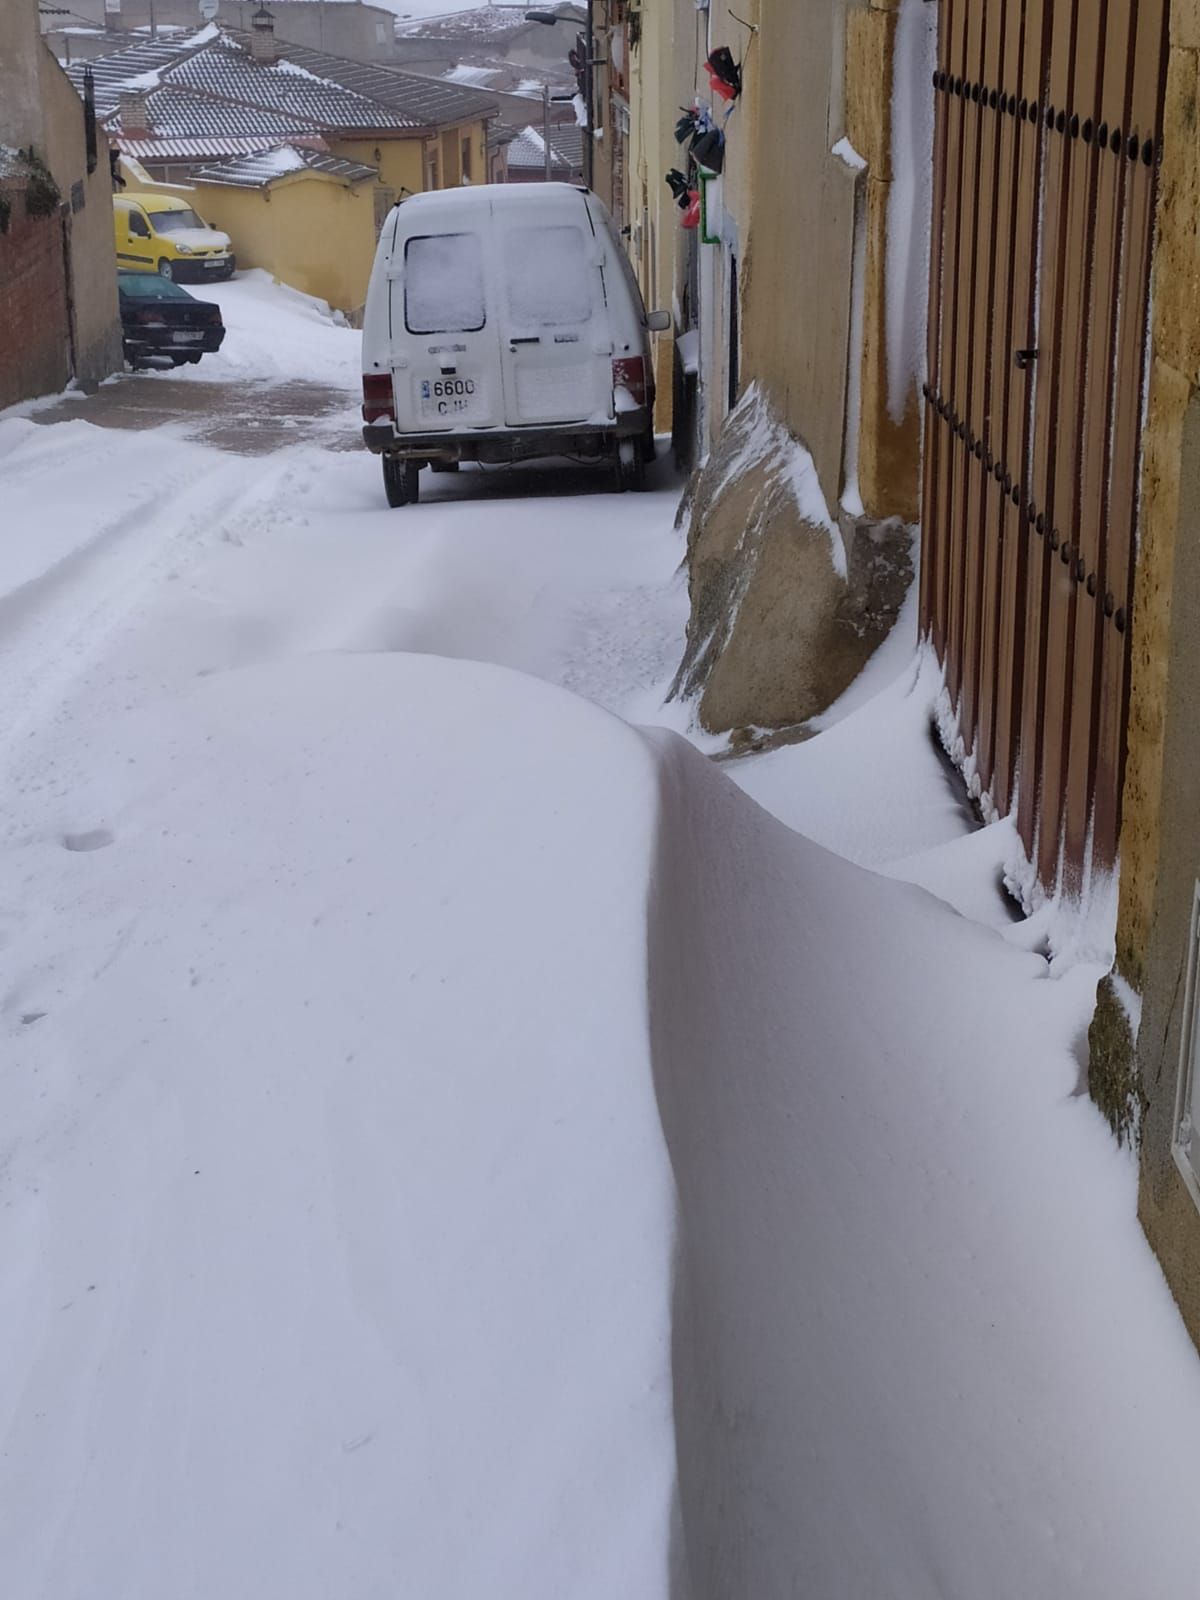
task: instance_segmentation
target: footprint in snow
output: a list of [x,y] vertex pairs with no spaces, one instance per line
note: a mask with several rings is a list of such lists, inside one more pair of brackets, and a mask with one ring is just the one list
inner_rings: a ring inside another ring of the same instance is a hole
[[115,842],[113,833],[108,829],[102,827],[82,832],[65,834],[60,841],[66,850],[73,852],[89,852],[105,848]]

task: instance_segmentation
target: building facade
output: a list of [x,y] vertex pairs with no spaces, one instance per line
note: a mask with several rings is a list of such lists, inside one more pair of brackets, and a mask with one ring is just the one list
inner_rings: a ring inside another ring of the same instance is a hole
[[1,0],[0,27],[5,46],[0,55],[0,146],[6,151],[0,183],[4,227],[0,231],[0,320],[0,405],[63,387],[71,378],[84,385],[96,384],[122,365],[108,155],[91,111],[41,39],[35,0]]

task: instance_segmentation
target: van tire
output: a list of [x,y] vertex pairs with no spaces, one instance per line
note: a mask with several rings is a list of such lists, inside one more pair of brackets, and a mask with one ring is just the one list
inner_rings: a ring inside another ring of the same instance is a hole
[[646,464],[641,443],[633,438],[619,441],[615,462],[617,492],[642,492],[646,486]]
[[385,491],[389,507],[397,508],[418,502],[419,497],[419,468],[417,463],[386,454],[382,456],[382,463]]
[[159,260],[157,268],[158,275],[169,281],[174,281],[174,268],[172,262],[164,258]]

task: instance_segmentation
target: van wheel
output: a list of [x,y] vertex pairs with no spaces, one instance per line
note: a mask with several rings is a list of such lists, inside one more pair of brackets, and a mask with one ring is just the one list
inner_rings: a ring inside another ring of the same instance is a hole
[[417,463],[384,454],[382,461],[385,491],[389,507],[397,508],[419,501],[419,468]]
[[616,492],[642,492],[646,485],[646,465],[640,442],[633,439],[624,439],[619,442],[616,460]]
[[160,276],[170,281],[174,281],[174,267],[172,262],[164,258],[159,260],[157,270]]

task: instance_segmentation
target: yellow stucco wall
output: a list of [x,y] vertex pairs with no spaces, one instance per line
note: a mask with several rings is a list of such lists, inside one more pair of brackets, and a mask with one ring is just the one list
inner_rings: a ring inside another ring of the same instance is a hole
[[351,186],[321,174],[300,172],[277,181],[267,189],[251,190],[203,183],[187,193],[205,220],[229,234],[240,267],[262,267],[282,282],[327,301],[332,306],[354,317],[362,308],[376,245],[373,196],[374,186],[370,181]]
[[[426,187],[425,140],[419,138],[381,140],[345,139],[340,141],[327,136],[331,151],[338,156],[378,168],[382,183],[399,195],[402,188],[412,193],[423,192]],[[434,143],[439,154],[440,187],[453,187],[461,181],[461,157],[462,141],[468,138],[471,142],[473,182],[483,182],[487,171],[486,126],[482,121],[474,121],[443,130]]]
[[419,139],[403,139],[378,141],[345,139],[337,140],[326,137],[331,152],[339,157],[377,168],[381,182],[399,196],[402,187],[413,193],[423,190],[423,142]]

